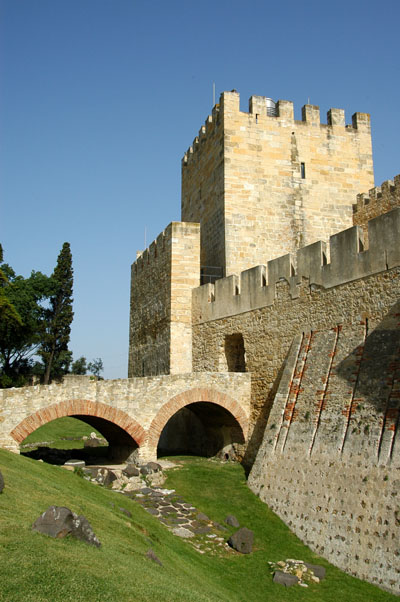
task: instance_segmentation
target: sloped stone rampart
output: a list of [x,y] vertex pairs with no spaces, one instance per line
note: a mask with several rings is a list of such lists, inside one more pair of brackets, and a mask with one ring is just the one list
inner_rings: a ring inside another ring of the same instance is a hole
[[293,342],[265,430],[264,437],[249,478],[249,485],[291,528],[311,548],[341,568],[358,577],[400,593],[400,497],[399,493],[400,477],[400,308],[398,303],[372,331],[366,319],[357,324],[299,335]]
[[[310,547],[341,568],[365,580],[400,593],[400,532],[400,430],[400,268],[394,266],[326,288],[304,277],[297,280],[295,296],[289,278],[275,281],[274,298],[266,305],[234,314],[231,309],[216,319],[197,320],[194,325],[194,367],[198,370],[227,369],[227,341],[234,334],[241,333],[247,370],[252,373],[252,406],[247,461],[251,463],[256,458],[249,477],[250,486],[293,530]],[[391,215],[386,213],[382,220],[391,220]]]

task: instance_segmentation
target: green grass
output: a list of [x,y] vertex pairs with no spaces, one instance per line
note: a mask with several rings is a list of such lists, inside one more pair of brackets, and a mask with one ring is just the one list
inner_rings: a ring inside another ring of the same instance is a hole
[[[184,468],[170,471],[166,486],[173,488],[213,519],[222,522],[228,513],[235,514],[241,523],[255,531],[255,551],[250,555],[233,554],[221,558],[199,554],[189,543],[171,534],[161,523],[133,501],[117,493],[98,487],[61,468],[38,462],[0,450],[0,466],[6,485],[0,499],[0,602],[148,602],[214,602],[298,601],[390,601],[398,598],[346,575],[311,553],[264,504],[259,501],[247,488],[242,468],[238,465],[217,463],[195,458],[179,459]],[[52,504],[67,506],[77,513],[86,515],[103,546],[98,549],[71,538],[56,540],[31,531],[31,525],[40,514]],[[327,580],[306,589],[295,587],[287,589],[273,583],[267,562],[292,557],[320,563],[327,567]],[[145,557],[150,547],[163,562],[162,568]],[[133,513],[130,519],[120,511],[119,506]]]
[[[45,425],[37,429],[32,433],[22,442],[22,446],[29,444],[47,442],[51,443],[51,448],[64,449],[76,449],[83,448],[84,444],[82,439],[83,435],[89,437],[91,432],[95,432],[98,437],[103,436],[91,426],[78,419],[71,417],[63,417],[52,421]],[[66,437],[73,437],[77,440],[65,440]]]

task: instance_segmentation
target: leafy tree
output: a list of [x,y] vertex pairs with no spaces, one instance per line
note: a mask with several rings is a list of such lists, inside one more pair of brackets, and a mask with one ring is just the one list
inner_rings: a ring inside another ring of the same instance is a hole
[[79,375],[84,375],[86,374],[88,369],[86,357],[82,356],[80,358],[76,360],[72,363],[71,372],[72,374]]
[[[22,326],[22,320],[20,316],[14,306],[8,298],[6,289],[9,285],[9,281],[6,274],[3,269],[0,268],[0,323],[4,323],[7,322],[16,326]],[[3,249],[0,243],[0,264],[3,263]]]
[[39,353],[45,366],[44,373],[44,384],[48,384],[52,377],[58,377],[68,372],[72,358],[72,354],[68,349],[73,313],[72,306],[73,278],[72,257],[69,243],[64,243],[57,260],[57,264],[51,278],[55,290],[50,297],[50,303],[45,315],[47,323]]
[[39,272],[32,272],[29,278],[18,277],[8,264],[2,264],[0,270],[0,305],[2,309],[0,313],[0,387],[19,386],[24,385],[32,373],[33,357],[41,342],[44,330],[45,303],[51,292],[52,286],[50,279]]
[[103,370],[103,362],[101,358],[96,358],[98,359],[95,359],[91,362],[89,362],[88,367],[89,372],[95,376],[99,378],[100,378],[100,374]]

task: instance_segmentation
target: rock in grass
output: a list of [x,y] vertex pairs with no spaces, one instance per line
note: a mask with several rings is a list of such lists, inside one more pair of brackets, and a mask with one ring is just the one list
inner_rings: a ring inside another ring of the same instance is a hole
[[286,587],[290,587],[298,583],[299,581],[298,577],[292,574],[283,572],[281,571],[275,571],[273,579],[274,582],[285,586]]
[[238,528],[240,527],[240,525],[236,517],[235,516],[230,514],[225,519],[225,523],[233,527]]
[[161,566],[163,566],[162,562],[160,560],[156,555],[152,549],[149,549],[146,554],[147,558],[148,558]]
[[83,516],[78,516],[74,515],[73,526],[71,533],[72,536],[87,543],[96,547],[100,547],[101,543],[95,534],[90,524],[87,519]]
[[253,532],[245,527],[243,527],[237,531],[229,538],[228,543],[232,548],[243,554],[248,554],[252,552],[253,539],[254,537]]
[[4,489],[5,485],[3,476],[0,470],[0,492],[1,494]]
[[51,506],[36,519],[32,526],[32,530],[49,536],[55,538],[62,538],[72,532],[74,516],[70,509],[65,507]]
[[139,476],[140,473],[138,468],[132,464],[128,464],[125,469],[123,469],[122,473],[129,478]]
[[162,471],[162,469],[161,465],[155,462],[148,462],[147,465],[147,467],[151,469],[154,472],[158,472]]
[[173,534],[174,534],[182,538],[190,538],[194,537],[194,533],[191,531],[183,527],[177,527],[172,530]]
[[51,506],[39,517],[36,520],[32,526],[32,530],[36,531],[54,538],[62,538],[70,534],[74,537],[99,548],[101,544],[91,528],[90,524],[84,516],[78,516],[66,507]]
[[119,507],[120,512],[124,513],[124,514],[130,518],[132,517],[132,513],[128,510],[122,507]]
[[313,572],[315,576],[316,577],[320,580],[324,579],[326,575],[326,568],[320,565],[316,565],[305,562],[305,566]]

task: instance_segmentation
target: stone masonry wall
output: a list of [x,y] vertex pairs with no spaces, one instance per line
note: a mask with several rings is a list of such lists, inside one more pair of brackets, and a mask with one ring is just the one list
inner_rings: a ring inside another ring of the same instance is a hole
[[251,372],[251,410],[249,442],[245,461],[252,466],[248,484],[310,547],[341,568],[359,577],[400,593],[400,550],[398,546],[400,525],[400,244],[400,209],[395,209],[369,222],[369,250],[362,250],[362,229],[356,226],[332,237],[329,250],[319,242],[299,251],[296,257],[286,256],[245,272],[194,290],[193,370],[227,370],[232,339],[242,342],[246,370]]
[[400,307],[399,300],[375,327],[366,319],[329,330],[308,332],[296,338],[291,348],[265,431],[264,438],[249,478],[249,485],[291,528],[311,548],[351,574],[400,594],[400,551],[399,547],[400,525],[400,438],[399,425],[400,391]]
[[220,117],[219,106],[215,105],[212,115],[207,118],[205,125],[201,127],[199,134],[195,139],[182,160],[182,183],[181,220],[201,223],[201,243],[200,260],[201,266],[223,267],[225,263],[224,224],[224,182],[223,129]]
[[191,371],[191,299],[192,289],[200,284],[199,249],[199,224],[172,222],[158,237],[137,259],[132,266],[131,283],[130,328],[129,359],[128,373],[129,377],[186,372]]
[[0,446],[18,453],[19,445],[29,434],[40,426],[62,416],[94,416],[115,424],[131,435],[140,447],[140,457],[144,460],[155,460],[158,441],[163,428],[170,418],[188,404],[207,401],[223,407],[237,420],[242,429],[244,437],[247,436],[250,399],[250,374],[227,374],[215,373],[193,374],[164,375],[141,378],[95,381],[82,377],[78,379],[67,379],[62,384],[38,385],[29,387],[0,390]]
[[400,206],[400,175],[396,175],[394,179],[383,182],[381,186],[372,188],[369,192],[357,195],[357,203],[353,205],[353,223],[362,227],[366,236],[368,232],[367,224],[369,220]]
[[[358,323],[366,316],[370,318],[372,325],[377,324],[399,298],[399,284],[396,271],[387,271],[385,267],[396,268],[400,265],[400,209],[396,209],[369,222],[370,245],[368,251],[360,251],[359,242],[363,230],[357,226],[332,236],[329,249],[319,243],[315,243],[298,251],[296,257],[288,255],[268,262],[267,266],[258,266],[242,273],[240,277],[234,276],[219,280],[213,285],[205,285],[193,290],[193,370],[227,370],[226,337],[240,333],[243,337],[246,368],[252,375],[252,425],[264,428],[266,416],[272,403],[281,368],[294,336],[304,331],[326,329],[342,324]],[[256,429],[254,447],[259,443]],[[331,261],[326,263],[328,253]]]
[[201,265],[223,265],[225,275],[236,273],[319,240],[327,240],[330,235],[352,225],[352,204],[357,193],[374,185],[369,114],[354,113],[351,126],[346,126],[344,110],[330,108],[327,124],[320,124],[319,106],[307,105],[303,108],[301,122],[294,119],[293,103],[281,100],[277,104],[277,116],[267,116],[265,97],[251,96],[248,113],[240,112],[238,92],[223,92],[220,101],[184,158],[182,166],[182,219],[200,222],[202,227],[201,250]]

